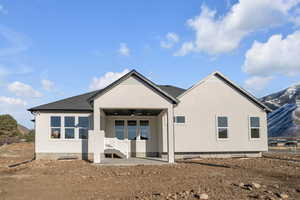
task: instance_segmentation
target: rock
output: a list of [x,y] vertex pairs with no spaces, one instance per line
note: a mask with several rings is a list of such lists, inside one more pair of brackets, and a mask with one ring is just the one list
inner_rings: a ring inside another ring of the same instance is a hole
[[243,188],[244,187],[244,183],[240,183],[239,186],[239,187]]
[[284,193],[275,193],[275,195],[279,198],[284,199],[288,199],[289,195],[288,197],[288,194]]
[[279,185],[278,184],[274,184],[273,186],[278,189],[279,189]]
[[200,199],[204,200],[208,200],[209,196],[207,195],[209,194],[204,193],[200,194]]
[[252,191],[253,190],[253,186],[250,184],[244,184],[243,190],[244,189],[248,189],[246,190]]
[[284,193],[280,193],[278,197],[282,198],[283,199],[288,199],[289,198],[288,194]]
[[151,194],[154,196],[160,196],[162,194],[158,192],[155,192]]
[[257,189],[261,188],[261,185],[257,183],[253,182],[252,184],[252,188],[253,187]]
[[269,190],[264,191],[269,194],[273,194],[273,192]]
[[256,194],[253,194],[248,196],[251,198],[260,199],[260,195]]

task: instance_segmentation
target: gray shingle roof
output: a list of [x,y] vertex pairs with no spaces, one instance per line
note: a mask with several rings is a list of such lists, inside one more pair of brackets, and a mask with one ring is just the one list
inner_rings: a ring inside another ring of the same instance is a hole
[[166,92],[170,95],[174,97],[175,98],[177,97],[185,91],[187,90],[174,86],[168,85],[157,85],[158,87]]
[[[50,103],[31,108],[30,107],[29,111],[82,111],[93,111],[92,105],[89,103],[89,99],[95,95],[101,93],[102,90],[97,90],[91,92],[82,94],[77,96],[75,96],[57,101]],[[184,89],[169,85],[157,85],[159,88],[170,95],[175,98],[185,91],[185,89]]]
[[79,111],[93,111],[93,109],[89,102],[87,100],[96,93],[100,91],[98,90],[96,91],[90,92],[64,99],[50,103],[42,105],[35,107],[29,109],[29,111],[56,110],[60,110]]

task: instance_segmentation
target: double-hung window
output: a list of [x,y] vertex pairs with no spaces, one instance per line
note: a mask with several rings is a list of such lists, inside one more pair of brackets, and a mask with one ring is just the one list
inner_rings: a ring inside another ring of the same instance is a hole
[[75,117],[71,116],[66,117],[68,116],[64,117],[64,121],[65,133],[65,139],[74,139],[75,137]]
[[260,121],[259,117],[250,117],[250,135],[251,139],[256,139],[260,138]]
[[78,121],[79,133],[79,139],[88,139],[88,135],[89,123],[89,118],[87,117],[78,117]]
[[218,139],[227,139],[228,137],[228,117],[224,116],[218,116],[217,119],[217,135]]
[[50,120],[51,130],[51,139],[60,139],[61,137],[61,117],[57,116],[51,116]]

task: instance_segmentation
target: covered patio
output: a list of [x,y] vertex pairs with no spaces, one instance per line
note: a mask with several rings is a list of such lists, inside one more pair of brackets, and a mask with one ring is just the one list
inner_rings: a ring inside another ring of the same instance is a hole
[[[169,159],[169,154],[163,153],[168,151],[168,130],[168,109],[162,108],[149,109],[139,108],[117,108],[100,108],[100,134],[91,134],[99,139],[91,137],[94,142],[94,148],[99,151],[101,157],[97,159],[97,154],[94,153],[94,163],[113,164],[111,165],[118,164],[125,165],[130,163],[139,164],[154,164],[159,161],[160,165],[162,161],[174,162]],[[98,148],[101,140],[103,140],[103,149]],[[108,157],[117,157],[122,159],[112,159]]]

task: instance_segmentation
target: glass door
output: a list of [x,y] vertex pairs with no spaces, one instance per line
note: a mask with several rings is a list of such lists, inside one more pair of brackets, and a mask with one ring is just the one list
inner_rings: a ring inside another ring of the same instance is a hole
[[129,120],[127,121],[128,135],[128,139],[131,140],[136,140],[137,138],[137,132],[138,128],[137,125],[137,121],[135,120]]

